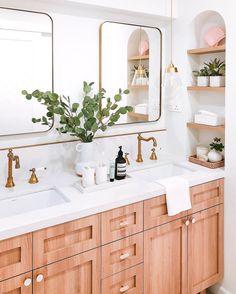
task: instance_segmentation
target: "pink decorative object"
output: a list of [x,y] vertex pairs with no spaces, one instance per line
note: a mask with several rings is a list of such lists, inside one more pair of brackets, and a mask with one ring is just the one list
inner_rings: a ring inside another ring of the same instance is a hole
[[149,51],[149,45],[148,41],[145,40],[140,42],[139,51],[141,56],[148,55]]
[[206,33],[204,37],[205,42],[207,43],[209,47],[213,47],[218,46],[220,42],[224,40],[226,36],[225,30],[219,27],[211,27]]

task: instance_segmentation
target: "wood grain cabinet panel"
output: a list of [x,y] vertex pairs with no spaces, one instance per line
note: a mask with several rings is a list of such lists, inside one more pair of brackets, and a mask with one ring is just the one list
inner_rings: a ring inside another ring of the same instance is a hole
[[32,235],[31,233],[9,239],[0,241],[0,281],[4,280],[9,278],[26,272],[32,270]]
[[143,294],[143,264],[136,266],[126,270],[107,278],[102,281],[102,294],[119,294],[123,293],[132,294]]
[[144,228],[145,230],[150,228],[164,224],[177,219],[183,217],[187,215],[187,212],[183,212],[178,214],[179,215],[172,216],[168,216],[166,200],[166,195],[162,195],[157,197],[149,199],[144,201]]
[[134,204],[115,209],[102,213],[102,244],[104,244],[120,239],[139,232],[143,231],[143,203],[139,202]]
[[184,223],[185,219],[180,219],[144,232],[144,294],[188,294],[187,289],[187,227]]
[[223,277],[223,243],[224,239],[223,232],[223,205],[219,205],[203,211],[202,211],[191,216],[191,223],[188,230],[188,268],[189,294],[195,294],[200,292],[220,281]]
[[77,254],[91,249],[100,246],[100,215],[94,215],[89,217],[51,227],[38,231],[33,233],[33,249],[34,254],[33,259],[33,263],[34,269],[48,264]]
[[34,278],[34,294],[100,294],[100,249],[95,249],[83,253],[35,270],[33,274]]
[[3,294],[32,294],[32,272],[31,272],[24,274],[1,282],[0,283],[0,293]]
[[224,202],[224,179],[220,179],[214,181],[195,186],[191,187],[190,192],[191,195],[192,209],[187,212],[190,214],[215,206]]
[[119,272],[123,270],[143,262],[143,233],[140,233],[112,243],[111,243],[102,247],[102,277],[105,278],[111,275]]

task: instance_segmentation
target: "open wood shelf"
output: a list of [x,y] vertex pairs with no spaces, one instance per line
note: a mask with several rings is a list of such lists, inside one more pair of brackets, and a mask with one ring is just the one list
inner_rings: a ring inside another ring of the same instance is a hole
[[129,117],[142,121],[148,121],[148,115],[146,114],[137,113],[133,112],[129,112],[128,115]]
[[129,85],[129,87],[127,88],[132,89],[148,89],[149,85]]
[[187,125],[188,128],[198,129],[201,130],[201,129],[203,130],[212,131],[219,132],[223,132],[225,131],[225,127],[224,125],[218,126],[214,126],[202,124],[192,123],[194,122],[188,122]]
[[205,48],[201,48],[191,49],[187,51],[187,53],[193,55],[193,54],[196,55],[209,54],[216,53],[225,52],[225,45],[220,45],[222,46],[211,47]]
[[149,59],[149,55],[145,55],[141,56],[133,56],[128,59],[129,61],[144,60],[148,60]]
[[225,91],[225,87],[208,87],[192,86],[188,86],[187,89],[189,91],[204,91],[217,92],[221,92]]

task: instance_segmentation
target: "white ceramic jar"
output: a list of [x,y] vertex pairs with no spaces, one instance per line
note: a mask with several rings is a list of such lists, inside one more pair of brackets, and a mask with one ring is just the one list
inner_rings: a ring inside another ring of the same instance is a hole
[[214,149],[212,149],[208,154],[208,158],[210,162],[217,162],[221,161],[223,157],[222,154]]
[[210,82],[210,77],[208,76],[198,76],[197,79],[197,86],[202,87],[208,87]]
[[210,87],[224,87],[225,85],[225,76],[211,76],[210,79]]

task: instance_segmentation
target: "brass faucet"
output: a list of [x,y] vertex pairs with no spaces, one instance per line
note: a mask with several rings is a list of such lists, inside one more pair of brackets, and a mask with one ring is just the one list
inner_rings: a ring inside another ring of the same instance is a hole
[[12,171],[13,161],[15,161],[15,168],[18,169],[20,168],[20,164],[19,157],[16,155],[14,155],[12,149],[9,149],[9,151],[7,155],[8,159],[8,176],[7,181],[5,187],[10,188],[15,186],[14,182],[13,177]]
[[[155,138],[153,137],[146,138],[142,137],[140,133],[139,133],[137,138],[138,140],[138,153],[137,157],[136,162],[143,162],[141,147],[141,141],[145,141],[147,142],[152,140],[153,142],[153,147],[157,147],[157,142]],[[151,158],[149,159],[155,160],[153,159],[157,160],[156,159],[154,156]]]

